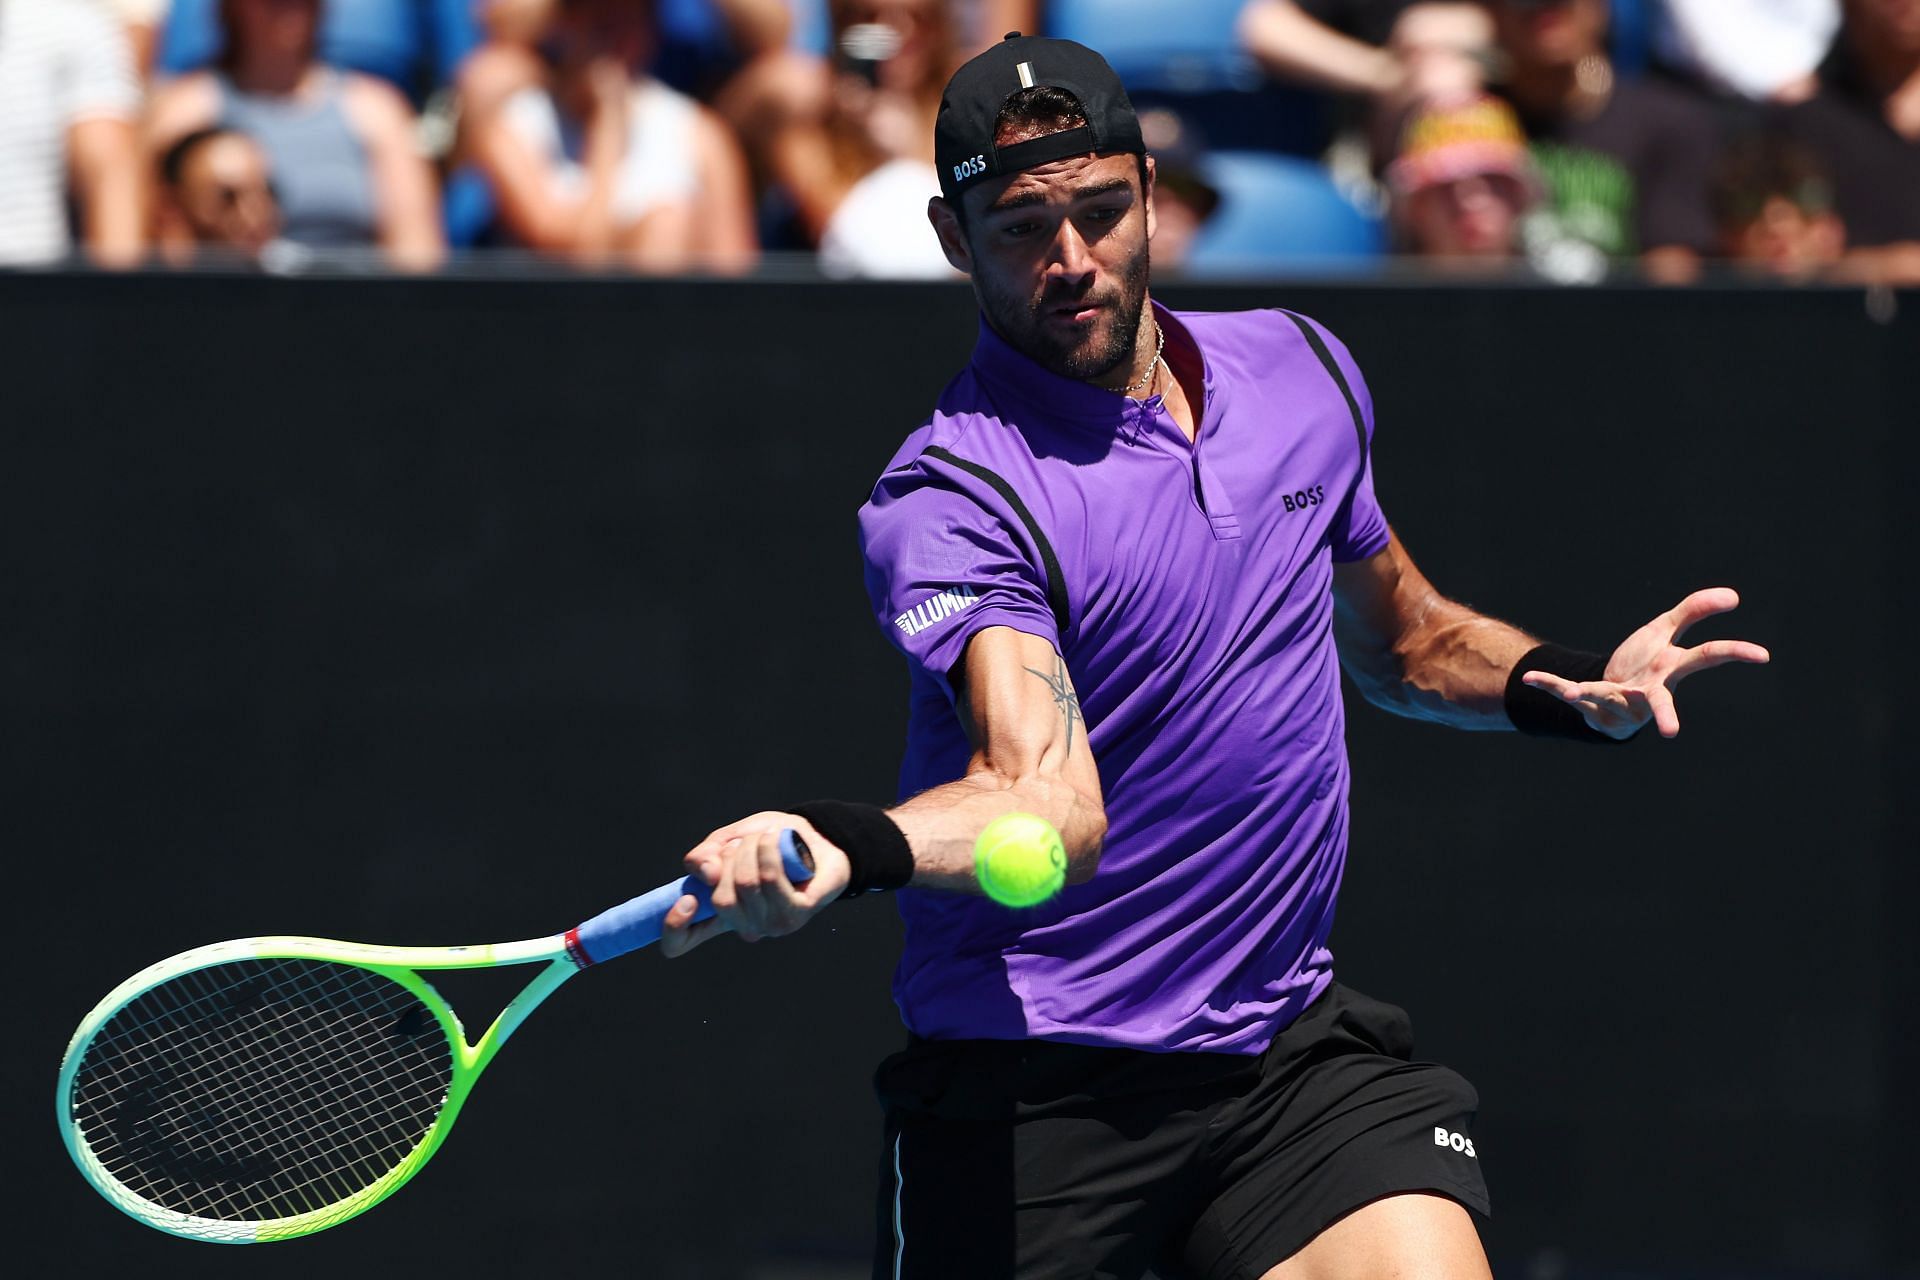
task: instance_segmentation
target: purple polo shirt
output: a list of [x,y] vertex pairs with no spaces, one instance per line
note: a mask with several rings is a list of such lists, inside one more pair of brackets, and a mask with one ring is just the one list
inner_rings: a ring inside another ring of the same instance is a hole
[[1039,908],[1012,911],[983,897],[917,890],[897,895],[907,932],[893,993],[911,1031],[928,1038],[1042,1039],[1153,1050],[1257,1054],[1332,981],[1329,935],[1346,850],[1348,777],[1331,590],[1332,564],[1375,555],[1389,540],[1361,437],[1372,430],[1372,403],[1353,360],[1331,334],[1286,312],[1174,313],[1156,308],[1162,322],[1191,334],[1204,359],[1205,405],[1197,441],[1190,445],[1157,396],[1142,403],[1046,372],[983,326],[969,367],[947,386],[932,417],[899,450],[859,515],[868,588],[882,626],[909,659],[913,690],[902,796],[963,776],[970,755],[948,679],[973,634],[1003,625],[1049,640],[1063,657],[1079,694],[1104,791],[1109,827],[1097,875]]

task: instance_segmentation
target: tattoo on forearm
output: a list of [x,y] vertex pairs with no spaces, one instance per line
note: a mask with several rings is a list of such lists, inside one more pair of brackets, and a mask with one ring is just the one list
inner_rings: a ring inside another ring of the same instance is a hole
[[1032,668],[1024,668],[1047,684],[1057,707],[1064,716],[1067,741],[1067,754],[1070,755],[1076,722],[1084,722],[1077,693],[1070,686],[1064,662],[1056,656],[1054,663],[1054,670],[1051,674]]

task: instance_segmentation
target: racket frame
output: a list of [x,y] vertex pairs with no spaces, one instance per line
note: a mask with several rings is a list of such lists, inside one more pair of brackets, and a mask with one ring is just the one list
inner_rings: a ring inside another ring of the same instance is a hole
[[[130,977],[101,1000],[79,1025],[64,1054],[56,1092],[56,1108],[64,1142],[84,1177],[117,1208],[149,1226],[181,1237],[219,1243],[262,1243],[307,1235],[366,1212],[406,1184],[427,1162],[445,1140],[479,1076],[516,1029],[551,993],[583,967],[569,953],[564,934],[546,938],[464,947],[391,947],[299,936],[267,936],[209,944],[167,958]],[[374,1182],[337,1202],[301,1214],[266,1220],[229,1220],[197,1217],[154,1203],[116,1180],[85,1142],[72,1112],[73,1081],[96,1034],[123,1008],[156,986],[192,972],[240,960],[303,959],[347,964],[377,973],[403,987],[433,1013],[448,1038],[451,1064],[446,1096],[430,1127],[402,1160]],[[421,971],[468,969],[541,963],[547,965],[506,1005],[476,1041],[468,1042],[461,1020],[444,997],[421,976]]]

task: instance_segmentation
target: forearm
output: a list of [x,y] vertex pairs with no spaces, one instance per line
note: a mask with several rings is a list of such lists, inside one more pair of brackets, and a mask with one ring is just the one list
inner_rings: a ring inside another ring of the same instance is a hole
[[613,208],[624,150],[624,140],[602,133],[590,134],[586,169],[588,174],[587,190],[573,214],[570,226],[563,235],[564,246],[583,266],[603,265],[615,248],[616,230]]
[[410,147],[386,154],[376,170],[377,193],[381,210],[379,241],[390,265],[399,271],[430,271],[442,264],[447,253],[440,220],[438,192],[430,168]]
[[1539,641],[1521,629],[1436,595],[1422,624],[1411,629],[1373,663],[1373,679],[1358,679],[1371,702],[1402,715],[1466,729],[1505,730],[1513,728],[1505,707],[1505,689],[1514,667]]
[[1507,683],[1517,662],[1540,642],[1515,626],[1481,614],[1441,594],[1417,567],[1396,534],[1390,535],[1387,547],[1365,560],[1336,566],[1334,628],[1343,667],[1371,703],[1401,715],[1469,729],[1512,729],[1505,705]]
[[1240,18],[1239,33],[1244,47],[1268,72],[1276,76],[1342,92],[1383,95],[1397,86],[1401,73],[1397,62],[1391,53],[1343,35],[1303,12],[1289,0],[1273,0],[1248,6]]
[[1094,872],[1107,826],[1102,805],[1062,780],[1038,775],[1014,779],[991,770],[979,770],[962,779],[921,792],[888,813],[906,836],[914,858],[913,887],[980,894],[974,867],[974,844],[984,826],[1006,813],[1027,812],[1043,817],[1059,831],[1068,857],[1068,883],[1084,883]]
[[137,266],[144,252],[149,201],[144,169],[140,161],[139,138],[131,123],[104,118],[82,122],[71,131],[73,180],[82,210],[82,240],[86,251],[98,266],[121,268]]
[[137,266],[145,251],[145,229],[148,205],[145,186],[135,172],[116,172],[91,183],[84,202],[84,243],[89,256],[101,267],[126,268]]

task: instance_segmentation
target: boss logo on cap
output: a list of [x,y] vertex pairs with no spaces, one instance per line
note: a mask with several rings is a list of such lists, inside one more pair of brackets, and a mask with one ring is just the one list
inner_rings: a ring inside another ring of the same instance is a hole
[[984,173],[987,167],[983,153],[953,166],[954,177],[956,182],[964,181],[971,177]]

